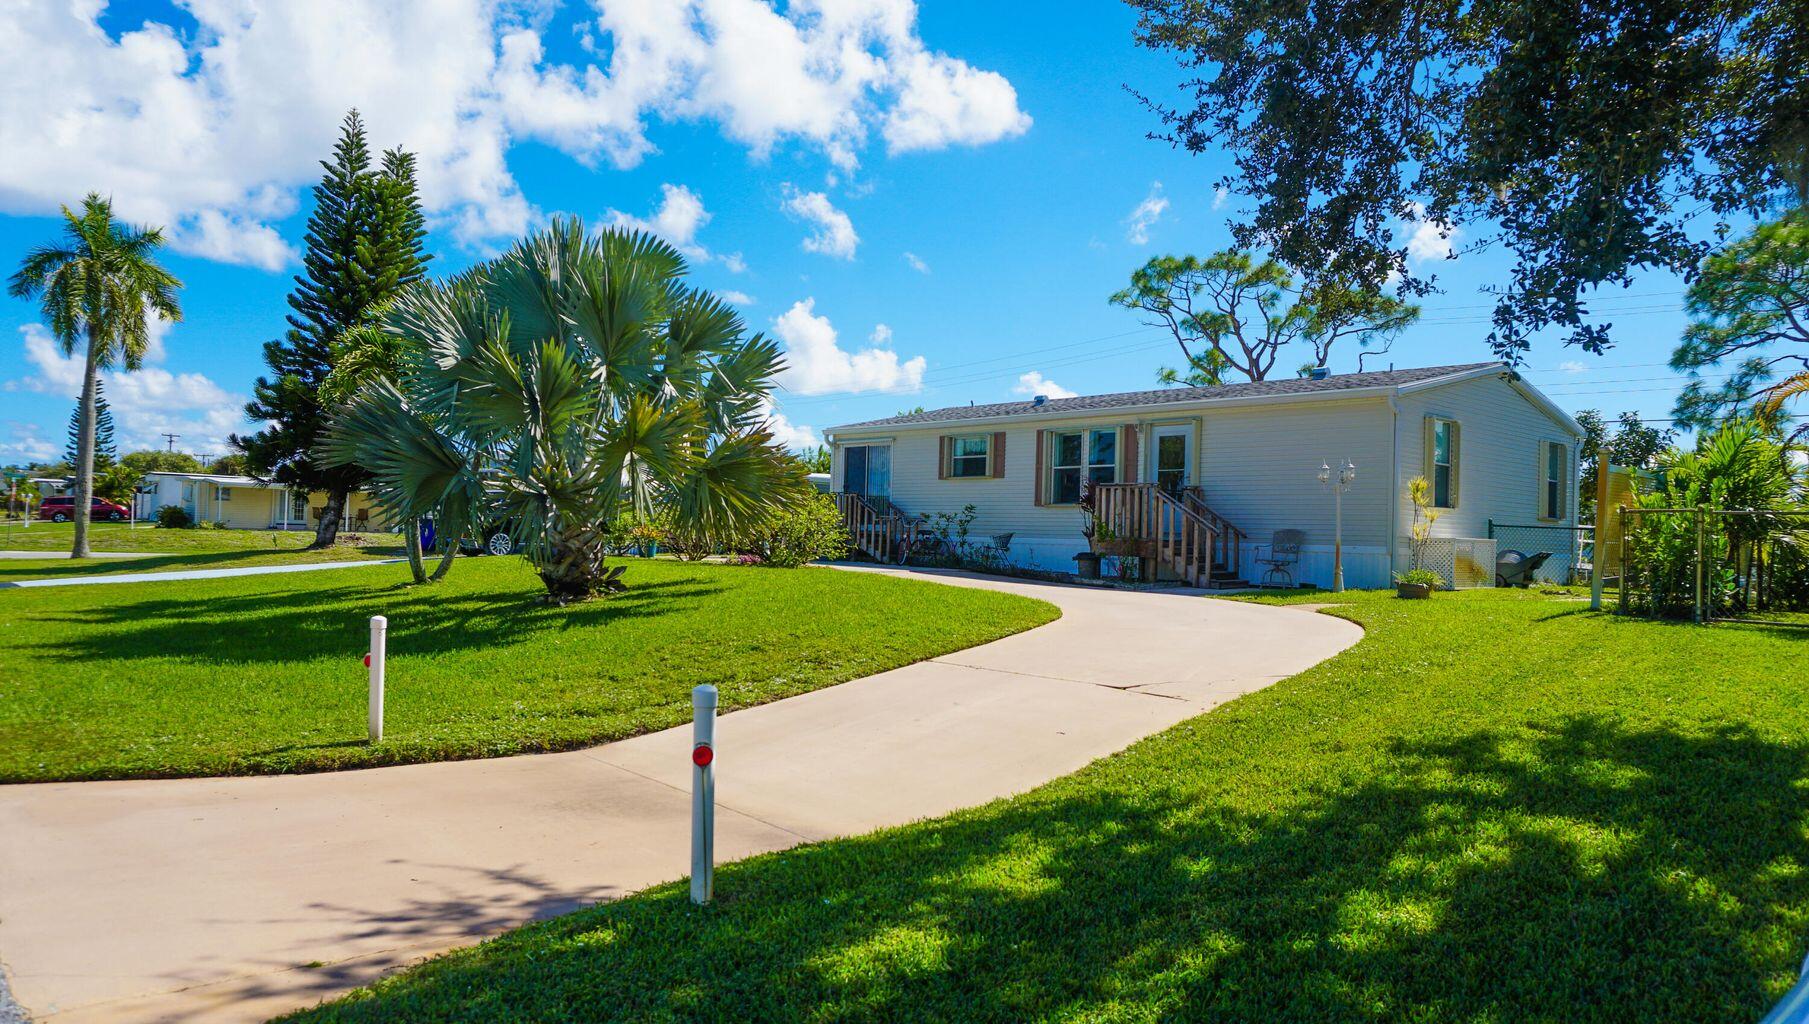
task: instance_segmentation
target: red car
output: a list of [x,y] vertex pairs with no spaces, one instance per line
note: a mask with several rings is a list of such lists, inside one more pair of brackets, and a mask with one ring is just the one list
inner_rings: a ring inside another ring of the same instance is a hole
[[[62,496],[44,499],[37,512],[36,518],[59,523],[70,521],[74,518],[75,496]],[[90,514],[91,521],[126,521],[131,513],[126,506],[98,497],[91,499]]]

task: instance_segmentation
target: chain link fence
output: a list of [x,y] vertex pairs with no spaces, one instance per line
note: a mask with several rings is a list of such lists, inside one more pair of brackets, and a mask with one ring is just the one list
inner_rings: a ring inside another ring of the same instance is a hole
[[1623,612],[1665,618],[1689,618],[1699,622],[1737,621],[1809,627],[1809,511],[1756,511],[1673,508],[1622,509],[1620,607]]
[[1491,519],[1488,523],[1488,536],[1495,541],[1496,558],[1506,551],[1517,551],[1526,556],[1547,554],[1546,560],[1533,574],[1539,581],[1550,584],[1563,585],[1586,582],[1592,569],[1594,528],[1590,526],[1566,526],[1550,524],[1521,524],[1499,523]]

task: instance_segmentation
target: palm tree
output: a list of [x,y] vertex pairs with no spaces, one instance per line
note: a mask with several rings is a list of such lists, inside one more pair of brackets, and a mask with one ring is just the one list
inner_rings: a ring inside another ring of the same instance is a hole
[[64,238],[32,249],[9,280],[9,293],[17,299],[39,298],[44,318],[67,356],[85,339],[85,369],[80,402],[72,558],[89,558],[88,530],[93,480],[98,371],[120,363],[128,372],[139,368],[149,340],[148,316],[174,322],[182,317],[175,295],[182,283],[153,259],[164,240],[160,229],[131,227],[114,222],[110,200],[90,192],[83,200],[79,214],[64,206]]
[[619,511],[667,506],[687,530],[722,537],[744,531],[777,506],[802,498],[809,489],[801,466],[773,442],[761,409],[782,363],[777,345],[759,334],[749,336],[736,311],[706,292],[685,287],[686,261],[673,247],[648,234],[609,230],[592,236],[578,219],[556,218],[548,229],[526,238],[502,256],[444,283],[414,285],[391,304],[382,327],[400,340],[394,380],[376,374],[334,420],[319,451],[327,464],[358,465],[371,474],[373,495],[399,521],[434,514],[452,539],[475,534],[496,522],[506,522],[555,601],[579,600],[621,587],[621,568],[605,566],[606,534]]

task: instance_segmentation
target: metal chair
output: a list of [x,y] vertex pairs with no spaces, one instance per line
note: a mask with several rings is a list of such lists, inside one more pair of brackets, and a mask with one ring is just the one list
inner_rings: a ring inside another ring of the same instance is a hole
[[1259,586],[1295,586],[1294,569],[1299,563],[1301,550],[1305,540],[1305,532],[1297,529],[1275,530],[1270,545],[1255,545],[1253,562],[1267,566],[1259,582]]

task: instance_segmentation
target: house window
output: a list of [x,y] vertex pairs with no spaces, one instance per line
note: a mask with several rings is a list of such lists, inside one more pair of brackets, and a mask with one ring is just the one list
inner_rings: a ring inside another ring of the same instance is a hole
[[1543,442],[1544,456],[1543,461],[1543,484],[1541,496],[1541,514],[1544,519],[1557,520],[1564,518],[1564,488],[1566,461],[1566,449],[1561,443]]
[[990,437],[985,435],[951,438],[948,476],[956,478],[990,477]]
[[217,488],[217,500],[221,502],[232,501],[232,487],[222,486]]
[[289,491],[290,503],[290,518],[305,522],[308,515],[308,496],[306,492],[296,491]]
[[1112,429],[1096,429],[1087,431],[1055,433],[1051,438],[1051,504],[1073,504],[1079,501],[1082,480],[1097,483],[1112,483],[1116,481],[1117,430]]
[[1432,426],[1433,505],[1440,508],[1454,508],[1456,504],[1454,469],[1457,459],[1456,425],[1450,420],[1434,420]]

